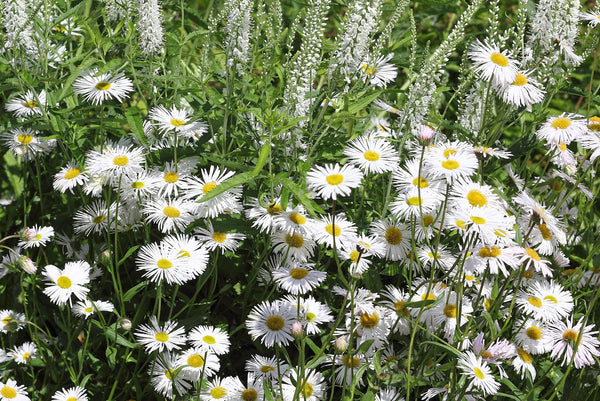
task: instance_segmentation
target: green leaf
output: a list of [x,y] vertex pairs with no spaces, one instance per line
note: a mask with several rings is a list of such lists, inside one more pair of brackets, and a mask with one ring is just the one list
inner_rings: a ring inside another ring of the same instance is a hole
[[106,350],[105,353],[109,367],[112,369],[114,369],[116,365],[116,363],[117,349],[109,346]]
[[309,346],[313,352],[317,355],[320,353],[320,348],[308,337],[304,337],[304,340],[307,345],[309,345]]
[[214,198],[222,193],[226,192],[228,190],[237,186],[242,185],[252,180],[256,175],[252,172],[247,172],[238,174],[220,184],[214,188],[200,199],[197,203],[202,203]]
[[139,248],[140,248],[140,245],[135,245],[131,247],[130,247],[126,253],[117,263],[117,267],[119,266],[126,260]]
[[267,141],[262,147],[260,151],[258,160],[256,165],[252,172],[254,175],[258,175],[264,166],[270,153],[271,147],[270,141]]
[[350,102],[348,109],[349,114],[356,114],[360,111],[367,106],[381,95],[380,91],[376,91],[372,93],[357,100]]
[[458,350],[452,347],[445,344],[439,342],[429,341],[424,341],[421,343],[426,344],[430,344],[443,349],[457,356],[457,357],[461,356],[461,352]]
[[368,390],[367,393],[366,393],[361,397],[361,401],[374,401],[375,396],[373,392],[370,390]]
[[135,295],[148,286],[149,282],[150,281],[144,281],[131,288],[125,293],[123,297],[123,301],[126,302],[130,301]]
[[374,342],[374,339],[369,339],[371,340],[367,340],[360,345],[357,352],[366,353]]
[[291,181],[286,177],[288,173],[286,172],[282,172],[275,176],[274,179],[277,182],[281,184],[291,192],[297,200],[304,206],[307,211],[311,216],[315,216],[317,212],[323,214],[325,213],[315,202],[307,197],[303,189],[302,189],[296,184]]

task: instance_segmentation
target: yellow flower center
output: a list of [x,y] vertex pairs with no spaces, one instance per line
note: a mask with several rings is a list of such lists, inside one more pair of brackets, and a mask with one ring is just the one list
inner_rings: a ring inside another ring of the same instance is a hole
[[492,304],[492,300],[490,298],[486,298],[485,303],[484,301],[484,306],[486,310],[490,310],[488,309],[490,308]]
[[385,238],[387,242],[391,245],[396,245],[400,244],[403,238],[402,233],[397,227],[392,226],[388,228],[387,227],[385,234]]
[[268,329],[272,331],[278,331],[282,330],[285,325],[285,321],[284,320],[281,316],[277,315],[274,315],[267,318],[265,323]]
[[446,159],[450,157],[452,155],[457,153],[456,149],[448,148],[450,149],[445,149],[443,152],[443,154]]
[[302,388],[301,393],[304,398],[305,399],[306,399],[310,398],[313,392],[313,388],[311,384],[307,382],[305,382],[302,386]]
[[180,250],[177,255],[178,258],[191,257],[191,255],[188,251],[184,250]]
[[331,185],[338,185],[342,183],[344,179],[343,175],[339,174],[330,174],[332,175],[328,175],[326,178],[327,183]]
[[304,278],[309,272],[307,269],[301,268],[292,268],[289,273],[292,278],[299,280]]
[[379,160],[380,158],[379,154],[373,151],[369,150],[365,152],[364,151],[363,157],[367,160],[373,162]]
[[484,351],[483,351],[481,355],[483,359],[491,358],[493,355],[492,353],[486,350]]
[[178,175],[177,173],[173,171],[169,171],[164,174],[164,181],[168,183],[173,183],[177,181],[179,176]]
[[223,243],[226,239],[226,233],[218,232],[214,232],[212,235],[213,240],[219,243]]
[[517,86],[522,86],[526,85],[528,81],[526,76],[522,74],[518,73],[516,77],[514,82],[511,84]]
[[546,224],[540,224],[538,227],[541,233],[544,240],[548,240],[547,241],[552,239],[552,236]]
[[103,91],[104,90],[108,90],[111,88],[111,84],[110,82],[102,81],[100,82],[99,82],[95,85],[96,89]]
[[525,251],[530,258],[536,261],[540,261],[541,259],[537,252],[534,250],[530,248],[526,248]]
[[408,205],[413,206],[417,206],[422,204],[422,200],[420,197],[416,196],[417,197],[412,197],[407,199],[406,202]]
[[308,322],[312,322],[316,317],[315,313],[309,312],[306,314],[306,318]]
[[475,367],[474,370],[475,376],[482,380],[486,377],[485,376],[481,369],[480,369],[477,367]]
[[275,367],[266,365],[262,365],[260,369],[262,373],[267,373],[273,371],[275,371]]
[[[339,225],[335,225],[335,230],[334,232],[334,228],[332,224],[327,224],[325,228],[327,233],[331,235],[335,235],[337,238],[337,236],[341,235],[342,230]],[[335,232],[335,234],[333,233]]]
[[33,137],[31,135],[25,134],[21,134],[17,136],[17,141],[23,144],[28,144],[32,142],[33,141]]
[[423,218],[423,226],[425,227],[429,227],[433,222],[434,221],[434,217],[430,215],[424,215]]
[[25,352],[22,357],[23,360],[28,361],[31,359],[31,354],[29,352]]
[[576,331],[572,329],[568,329],[564,331],[563,335],[563,339],[566,341],[570,340],[576,342],[577,342],[579,335],[580,334]]
[[155,334],[155,338],[157,341],[164,342],[165,342],[169,340],[169,336],[167,333],[163,332],[158,332]]
[[539,298],[534,296],[530,296],[528,299],[528,302],[532,305],[539,308],[540,307],[542,306],[542,302]]
[[565,152],[567,150],[567,146],[566,144],[561,142],[561,143],[558,144],[559,150],[563,152]]
[[542,299],[550,301],[556,304],[558,303],[558,301],[555,297],[551,295],[547,295]]
[[564,129],[568,128],[571,124],[571,120],[568,118],[563,117],[559,117],[555,119],[554,119],[551,125],[554,129]]
[[3,317],[2,322],[5,326],[6,325],[13,321],[13,318],[10,316],[8,316],[4,318]]
[[304,242],[303,237],[295,233],[291,237],[290,234],[286,234],[286,235],[285,239],[286,243],[295,248],[302,248]]
[[342,361],[343,365],[349,368],[356,368],[360,366],[360,360],[358,357],[354,356],[348,357],[350,356],[346,354],[342,356]]
[[451,318],[456,318],[457,314],[457,309],[456,305],[451,304],[447,304],[444,308],[444,313],[446,317]]
[[187,365],[196,368],[202,367],[204,364],[204,360],[201,355],[195,354],[191,354],[187,359]]
[[522,275],[523,278],[530,279],[533,277],[533,273],[531,271],[527,270],[528,271],[524,271],[524,273]]
[[507,67],[508,65],[508,61],[507,57],[506,57],[500,53],[495,52],[491,54],[490,59],[493,63],[501,67]]
[[421,177],[417,177],[413,179],[413,184],[414,186],[418,186],[422,188],[428,187],[429,185],[428,181],[425,178]]
[[270,204],[268,208],[266,209],[268,214],[272,215],[276,215],[283,211],[282,206],[278,204]]
[[484,218],[477,216],[470,216],[470,218],[474,223],[479,225],[487,223],[486,222],[486,220]]
[[462,229],[465,229],[466,225],[465,227],[465,222],[462,220],[457,220],[455,224],[456,224],[456,226]]
[[178,127],[182,126],[186,124],[187,123],[183,120],[172,118],[170,121],[171,125]]
[[119,166],[126,166],[129,160],[127,156],[123,155],[124,156],[118,156],[113,159],[113,164]]
[[102,223],[106,218],[106,216],[104,215],[101,215],[94,217],[92,220],[93,223],[96,224]]
[[68,180],[72,179],[76,177],[82,173],[82,170],[79,168],[71,168],[65,173],[64,178]]
[[217,183],[214,181],[210,181],[212,182],[205,183],[202,188],[204,194],[207,194],[217,186]]
[[241,393],[241,397],[243,401],[254,401],[258,399],[258,394],[256,390],[252,388],[247,388]]
[[219,386],[212,389],[211,388],[210,394],[212,398],[219,399],[223,398],[227,396],[227,390],[223,387]]
[[161,259],[157,262],[157,266],[162,269],[170,269],[172,266],[172,262],[166,259]]
[[300,214],[294,212],[289,215],[289,219],[294,223],[300,225],[302,225],[306,223],[306,218]]
[[441,163],[442,167],[448,170],[452,170],[456,169],[461,166],[460,165],[457,161],[453,160],[446,160]]
[[409,312],[407,308],[405,308],[405,304],[407,304],[403,301],[400,300],[395,302],[394,307],[396,311],[398,314],[402,314],[405,318],[406,317],[409,315]]
[[141,181],[136,181],[131,184],[132,189],[133,188],[136,189],[140,189],[144,187],[145,185],[145,183]]
[[541,339],[542,335],[541,330],[538,326],[532,326],[526,329],[526,334],[529,338],[533,340],[537,340]]
[[479,191],[480,190],[472,189],[467,194],[467,199],[469,203],[473,206],[480,207],[487,205],[488,202],[486,196]]
[[87,307],[83,310],[87,313],[92,313],[93,309],[90,305],[89,307]]
[[435,300],[436,298],[436,296],[434,294],[430,293],[426,293],[422,295],[421,298],[422,301],[427,300]]
[[202,338],[202,339],[205,343],[210,344],[212,344],[211,345],[216,343],[216,339],[213,336],[207,335]]
[[35,108],[40,106],[33,100],[30,101],[25,101],[23,104],[24,107],[29,108]]
[[441,255],[438,253],[435,254],[435,255],[431,252],[429,252],[428,255],[428,257],[433,259],[437,259],[441,258]]
[[528,364],[531,364],[533,360],[531,356],[527,351],[522,348],[519,348],[517,351],[519,356],[523,361],[524,362]]
[[165,377],[166,375],[167,379],[172,380],[174,376],[173,377],[174,371],[173,369],[168,369],[166,370],[165,371]]
[[9,399],[16,398],[17,396],[17,392],[14,388],[7,386],[5,386],[0,389],[0,395],[2,395],[2,397]]
[[357,263],[360,257],[360,252],[354,250],[350,252],[349,256],[352,263]]
[[494,246],[490,247],[485,247],[481,248],[478,253],[480,257],[486,257],[484,258],[494,257],[498,257],[502,253],[500,249],[500,248]]
[[68,277],[64,276],[60,276],[57,280],[57,284],[60,288],[65,289],[67,289],[71,287],[72,283],[70,279]]
[[378,325],[380,319],[376,311],[372,314],[362,313],[360,316],[360,323],[363,328],[369,329],[373,328]]
[[600,131],[600,117],[596,116],[594,116],[590,118],[590,122],[592,122],[588,125],[588,129],[596,132]]
[[180,216],[180,211],[176,208],[172,206],[166,206],[163,210],[163,214],[168,217],[171,218],[176,218]]

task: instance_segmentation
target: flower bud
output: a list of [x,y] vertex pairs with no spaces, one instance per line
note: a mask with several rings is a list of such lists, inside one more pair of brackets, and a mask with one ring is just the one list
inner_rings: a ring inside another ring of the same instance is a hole
[[420,140],[427,143],[431,141],[435,133],[435,131],[429,126],[425,124],[423,124],[419,133],[418,138]]
[[119,320],[119,324],[122,329],[127,331],[132,329],[132,323],[130,319],[124,317]]
[[298,337],[302,335],[303,333],[303,328],[301,323],[296,321],[296,322],[293,323],[291,327],[291,334],[294,336]]
[[346,351],[348,347],[348,343],[346,337],[344,336],[337,338],[334,343],[334,345],[335,349],[339,352],[344,352]]
[[29,274],[34,274],[37,270],[37,268],[32,260],[27,256],[21,256],[18,260],[18,266],[24,271]]

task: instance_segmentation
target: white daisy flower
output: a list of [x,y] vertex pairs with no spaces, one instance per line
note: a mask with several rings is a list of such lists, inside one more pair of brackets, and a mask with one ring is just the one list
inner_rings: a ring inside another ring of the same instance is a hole
[[158,197],[176,197],[187,189],[188,184],[187,180],[194,168],[194,164],[188,163],[184,160],[176,164],[172,162],[167,162],[163,170],[161,171],[156,170],[152,173],[158,193]]
[[283,377],[282,389],[284,397],[284,401],[293,401],[296,393],[302,401],[320,401],[324,398],[326,387],[325,380],[322,374],[315,370],[306,370],[300,382],[298,374],[295,369],[290,369],[287,375]]
[[214,376],[220,368],[219,358],[215,354],[206,351],[200,348],[191,348],[179,354],[178,365],[183,367],[181,374],[187,379],[197,383],[201,378],[205,379]]
[[147,171],[143,170],[131,171],[122,176],[119,188],[123,199],[127,201],[147,201],[156,191],[157,184],[156,180],[151,177]]
[[435,177],[444,178],[450,183],[459,178],[466,178],[472,176],[478,168],[478,162],[471,146],[459,142],[457,143],[451,143],[441,144],[436,147],[432,147],[428,152],[423,164],[425,171],[431,174]]
[[435,192],[443,192],[444,182],[442,179],[434,177],[426,166],[422,164],[420,164],[418,159],[413,158],[406,161],[403,167],[393,172],[392,177],[394,186],[399,193],[402,193],[416,189],[423,191],[433,190]]
[[47,140],[39,136],[39,132],[36,131],[29,128],[23,128],[19,127],[10,130],[0,135],[3,144],[11,150],[16,157],[20,157],[25,161],[29,161],[34,160],[36,156],[41,155],[49,151],[55,146],[56,140]]
[[43,89],[38,95],[33,90],[28,90],[24,95],[20,95],[11,99],[6,102],[5,109],[9,112],[13,112],[18,117],[28,117],[34,115],[43,115],[42,108],[46,106],[46,93]]
[[277,231],[272,234],[273,250],[275,253],[279,253],[295,261],[306,261],[313,253],[316,244],[310,237],[296,233],[290,234],[283,231]]
[[208,130],[208,126],[206,124],[199,121],[193,121],[191,118],[192,112],[185,108],[179,109],[173,105],[170,110],[161,105],[160,105],[150,109],[148,116],[151,120],[154,120],[154,125],[161,133],[174,133],[188,138],[199,137]]
[[141,148],[128,145],[116,145],[104,149],[100,152],[93,150],[88,153],[86,163],[88,167],[87,169],[91,175],[107,176],[109,182],[115,184],[122,175],[136,172],[142,170],[145,159]]
[[313,270],[312,265],[300,262],[296,262],[288,266],[280,267],[272,272],[273,278],[278,287],[283,289],[288,292],[295,295],[307,293],[321,284],[325,279],[327,275],[326,272],[315,270]]
[[164,244],[175,252],[177,256],[177,261],[187,265],[187,272],[191,278],[195,278],[201,275],[206,269],[209,259],[209,254],[207,249],[195,238],[191,236],[182,234],[166,236],[160,244]]
[[393,53],[384,56],[380,56],[375,60],[370,59],[363,62],[358,69],[364,82],[368,81],[373,85],[380,87],[386,87],[389,83],[394,81],[397,75],[397,66],[387,62],[393,57]]
[[525,371],[528,370],[531,376],[531,380],[535,380],[536,375],[536,371],[533,365],[533,357],[528,351],[521,347],[517,349],[517,356],[513,359],[512,364],[516,372],[521,374],[521,379],[525,379]]
[[194,230],[197,236],[197,239],[210,251],[219,249],[223,255],[227,251],[235,252],[239,246],[241,241],[242,241],[247,237],[241,233],[224,232],[218,231],[214,229],[211,221],[207,221],[207,229],[201,228]]
[[352,189],[360,186],[364,174],[358,169],[350,165],[345,165],[341,167],[336,163],[335,165],[327,164],[323,167],[319,166],[313,166],[307,174],[306,180],[308,188],[315,191],[322,199],[337,199],[338,196],[345,196],[349,195]]
[[[114,202],[108,209],[104,200],[97,200],[91,204],[77,211],[74,216],[73,221],[74,232],[77,234],[82,233],[87,236],[91,234],[101,234],[106,231],[113,232],[116,225],[115,223],[116,217],[116,205]],[[110,228],[108,225],[110,219]]]
[[23,328],[26,321],[25,315],[21,313],[10,310],[5,309],[0,311],[0,332],[4,333],[17,331]]
[[182,366],[179,363],[179,358],[174,354],[169,352],[165,352],[158,355],[149,368],[148,373],[151,377],[151,382],[155,391],[167,398],[173,399],[179,395],[187,394],[192,386],[187,380],[187,377],[183,374],[181,370],[177,370]]
[[547,282],[541,280],[533,282],[524,290],[520,290],[516,299],[517,304],[521,307],[524,314],[530,314],[532,318],[546,322],[554,322],[569,315],[573,308],[573,298],[570,292],[563,289],[559,283]]
[[86,319],[95,313],[102,312],[111,312],[114,310],[114,306],[111,302],[107,301],[102,301],[98,300],[94,301],[88,299],[78,302],[73,306],[72,311],[76,316],[83,317]]
[[385,247],[385,258],[394,261],[404,260],[410,249],[411,234],[407,227],[403,224],[389,218],[384,220],[377,220],[372,223],[369,230],[371,235],[375,236]]
[[552,277],[552,271],[549,266],[550,262],[547,260],[542,260],[538,253],[534,249],[530,248],[517,248],[517,252],[516,256],[520,257],[519,263],[524,264],[527,269],[532,265],[536,272],[540,272],[546,277]]
[[471,47],[467,54],[470,59],[474,62],[475,71],[479,73],[484,80],[488,81],[492,80],[496,84],[502,84],[506,82],[511,83],[515,81],[517,74],[516,62],[512,58],[509,52],[500,50],[500,47],[494,43],[482,42],[478,39]]
[[271,201],[268,200],[261,203],[258,198],[250,197],[247,205],[248,209],[245,209],[245,214],[248,219],[252,221],[252,226],[258,229],[260,232],[270,234],[274,229],[277,217],[282,214],[283,210],[280,198],[276,198]]
[[203,389],[200,393],[200,399],[204,401],[216,401],[231,400],[234,394],[235,390],[235,381],[233,377],[227,377],[223,379],[217,378],[207,383],[207,387]]
[[40,227],[36,225],[30,228],[26,228],[20,232],[20,236],[21,240],[18,245],[23,248],[37,247],[44,246],[54,235],[54,231],[53,227],[48,226],[44,227]]
[[148,201],[144,205],[144,213],[148,222],[157,224],[161,232],[166,233],[173,231],[183,232],[190,223],[196,219],[195,211],[197,206],[191,202],[178,199],[156,199]]
[[8,354],[9,357],[13,359],[16,363],[21,364],[26,364],[33,358],[37,358],[37,346],[32,342],[26,342],[21,345],[12,349]]
[[529,319],[525,320],[517,321],[514,326],[518,330],[515,335],[515,342],[530,354],[542,354],[551,350],[549,341],[548,340],[548,327],[541,321],[533,319]]
[[320,333],[321,329],[319,325],[330,322],[334,320],[331,310],[327,305],[317,301],[311,296],[309,296],[305,299],[290,295],[285,297],[285,299],[294,309],[295,314],[300,316],[300,322],[308,335]]
[[78,386],[70,388],[64,388],[56,392],[53,396],[51,401],[88,401],[88,397],[87,394],[86,389]]
[[278,370],[284,376],[290,367],[283,361],[277,361],[276,357],[265,357],[258,355],[253,355],[250,359],[246,361],[245,368],[247,372],[254,374],[255,377],[267,380],[277,380],[278,376]]
[[467,351],[458,358],[457,366],[470,381],[468,385],[467,391],[474,387],[475,387],[482,391],[484,396],[496,394],[501,386],[495,379],[487,363],[470,351]]
[[181,259],[178,251],[174,249],[168,243],[162,242],[160,244],[154,243],[144,245],[139,251],[136,260],[136,266],[137,270],[143,272],[143,277],[148,278],[151,282],[159,284],[164,281],[168,284],[182,284],[188,281],[194,277],[189,270],[190,268],[186,260]]
[[563,143],[567,145],[572,141],[583,137],[587,131],[586,121],[581,115],[570,113],[564,113],[556,117],[550,117],[540,128],[536,133],[536,136],[541,140],[545,140],[549,143]]
[[593,10],[586,12],[582,12],[579,14],[579,18],[583,21],[587,21],[590,26],[594,27],[600,24],[600,11],[594,11]]
[[77,162],[71,161],[57,173],[54,176],[53,188],[64,194],[67,190],[73,194],[73,188],[83,185],[89,179],[88,173],[83,170]]
[[357,232],[355,224],[348,220],[346,218],[345,214],[341,213],[334,216],[330,215],[323,216],[324,218],[316,220],[312,228],[312,233],[316,242],[331,248],[333,247],[334,239],[338,248],[340,248],[355,242],[357,236]]
[[297,233],[303,235],[307,235],[315,230],[316,222],[307,216],[304,206],[298,205],[290,210],[282,211],[278,212],[276,216],[273,217],[273,222],[278,229],[290,233],[288,234]]
[[423,215],[429,215],[437,209],[445,198],[441,193],[427,189],[411,189],[410,191],[399,194],[396,198],[390,205],[391,212],[400,219],[411,220],[412,218],[419,219]]
[[218,355],[222,355],[229,352],[230,342],[228,334],[222,329],[216,327],[200,325],[190,331],[188,338],[194,347],[198,348],[204,352],[209,352]]
[[246,321],[246,326],[249,330],[249,334],[255,339],[260,338],[263,345],[270,348],[275,345],[284,346],[294,340],[291,334],[291,325],[296,319],[287,303],[283,303],[279,301],[272,302],[264,301],[252,309]]
[[47,265],[44,270],[44,274],[49,285],[44,289],[44,293],[50,297],[51,301],[58,305],[63,305],[67,303],[72,304],[71,296],[73,295],[80,300],[84,300],[90,290],[84,286],[90,282],[89,276],[90,266],[86,261],[67,262],[62,270],[53,265]]
[[344,151],[350,162],[355,164],[363,170],[367,174],[372,173],[381,173],[393,171],[398,168],[399,158],[398,153],[388,141],[382,138],[368,137],[363,136],[355,139],[349,143]]
[[8,378],[6,382],[0,382],[0,401],[31,401],[26,391],[25,386],[17,384],[18,383],[14,380]]
[[241,212],[242,208],[240,200],[242,187],[238,186],[230,189],[204,202],[202,198],[215,188],[235,175],[235,172],[224,169],[211,165],[209,169],[200,169],[201,178],[193,176],[187,180],[188,187],[183,198],[192,200],[199,205],[197,213],[199,217],[208,217],[213,218],[225,213]]
[[151,316],[149,325],[144,324],[138,327],[134,334],[139,344],[143,345],[146,351],[150,353],[156,350],[160,352],[164,350],[170,351],[179,349],[186,343],[186,337],[184,328],[179,326],[176,322],[167,321],[163,326],[159,325],[158,320],[156,316]]
[[105,100],[114,99],[120,102],[129,97],[129,93],[133,91],[133,85],[132,81],[124,76],[124,74],[120,73],[113,77],[110,73],[105,73],[98,75],[98,69],[91,69],[78,77],[73,83],[74,93],[82,95],[86,101],[91,101],[95,105],[102,104]]
[[593,330],[594,324],[583,326],[583,317],[574,325],[571,317],[566,323],[561,321],[556,322],[548,328],[548,340],[552,351],[550,357],[555,361],[562,359],[561,367],[572,363],[576,369],[580,369],[586,366],[591,366],[596,364],[596,360],[600,355],[600,342],[598,339],[598,331]]

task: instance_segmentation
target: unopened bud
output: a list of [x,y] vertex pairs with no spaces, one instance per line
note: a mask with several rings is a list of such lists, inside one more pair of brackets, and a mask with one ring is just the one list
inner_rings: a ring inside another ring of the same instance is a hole
[[18,266],[24,271],[29,274],[34,274],[37,270],[37,268],[32,260],[27,256],[21,256],[18,260]]
[[36,238],[36,231],[30,228],[24,228],[19,234],[21,240],[24,241],[30,241]]
[[108,265],[111,263],[111,254],[108,250],[104,250],[99,256],[100,259],[103,264]]
[[303,328],[301,323],[296,321],[296,322],[293,323],[291,327],[291,334],[294,336],[301,336],[303,333]]
[[122,329],[127,331],[132,329],[132,321],[125,317],[120,319],[119,324]]
[[334,346],[338,352],[344,352],[346,351],[348,347],[348,343],[345,336],[344,336],[337,338],[334,343]]
[[418,138],[420,140],[424,142],[430,142],[434,136],[435,132],[431,127],[425,124],[423,124],[419,133]]

